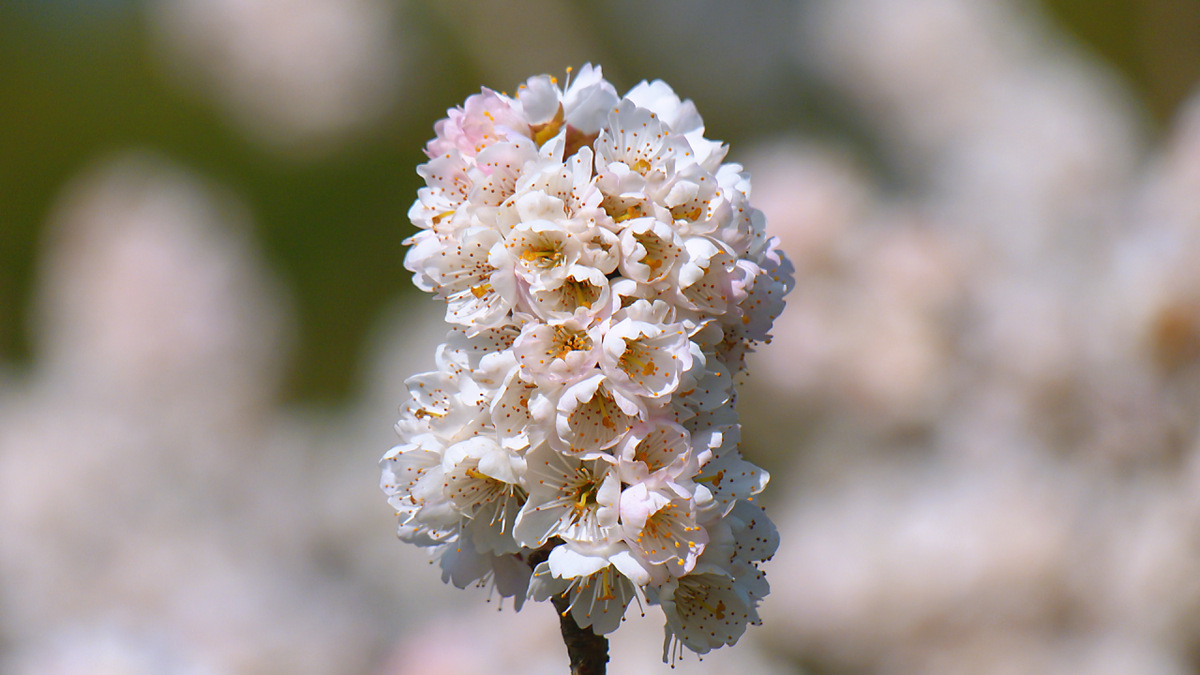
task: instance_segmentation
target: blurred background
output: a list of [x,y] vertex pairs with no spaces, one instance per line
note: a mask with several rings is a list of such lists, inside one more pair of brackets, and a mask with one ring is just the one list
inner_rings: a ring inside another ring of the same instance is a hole
[[[774,590],[739,646],[678,664],[680,672],[1185,674],[1200,672],[1200,7],[1194,0],[776,0],[429,2],[394,0],[0,0],[0,673],[565,673],[566,658],[549,605],[501,611],[485,591],[444,588],[420,551],[396,541],[376,462],[390,446],[405,376],[430,368],[443,331],[439,311],[414,290],[401,264],[424,145],[435,121],[482,85],[509,92],[529,76],[597,62],[619,90],[659,77],[696,103],[708,128],[753,175],[753,197],[799,270],[788,308],[742,382],[743,452],[774,474],[764,500],[785,539],[766,572]],[[633,610],[614,640],[612,672],[662,672],[659,610]]]

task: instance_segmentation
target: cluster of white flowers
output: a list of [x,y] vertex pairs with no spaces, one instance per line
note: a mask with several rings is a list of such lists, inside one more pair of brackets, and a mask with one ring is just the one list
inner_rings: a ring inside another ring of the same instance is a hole
[[418,287],[444,300],[451,331],[437,353],[438,370],[413,376],[397,429],[403,441],[384,456],[382,486],[398,515],[402,540],[435,548],[445,579],[458,586],[486,583],[517,603],[567,593],[574,621],[600,635],[614,631],[634,596],[661,607],[667,619],[664,658],[684,645],[699,653],[738,641],[769,588],[758,566],[775,552],[778,534],[754,498],[766,485],[768,474],[740,456],[734,381],[753,342],[764,341],[792,283],[792,266],[764,230],[764,216],[749,205],[749,177],[738,164],[722,163],[727,146],[704,138],[701,116],[662,81],[642,82],[623,97],[589,64],[561,89],[551,76],[531,77],[513,97],[485,89],[439,122],[419,173],[428,182],[408,215],[419,229],[404,262]]

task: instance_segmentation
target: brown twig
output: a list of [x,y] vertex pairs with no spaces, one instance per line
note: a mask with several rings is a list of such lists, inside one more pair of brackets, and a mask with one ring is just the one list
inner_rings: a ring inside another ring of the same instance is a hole
[[[552,597],[551,601],[559,615],[561,632],[570,660],[571,675],[605,675],[608,659],[608,639],[602,635],[598,635],[589,628],[583,628],[578,625],[569,610],[570,601],[566,593]],[[528,562],[531,568],[535,568],[548,557],[550,551],[559,541],[555,540],[529,555]]]
[[582,628],[578,626],[568,609],[569,601],[566,594],[552,597],[552,603],[559,614],[561,632],[568,651],[571,667],[571,675],[605,675],[608,658],[608,643],[606,637],[596,634],[589,628]]

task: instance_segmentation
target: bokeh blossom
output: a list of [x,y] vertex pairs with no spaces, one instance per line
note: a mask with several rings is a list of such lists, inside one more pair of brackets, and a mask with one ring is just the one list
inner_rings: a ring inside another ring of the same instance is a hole
[[376,0],[261,0],[253,3],[236,0],[154,0],[148,4],[156,50],[162,55],[168,76],[182,88],[204,91],[246,136],[271,148],[293,151],[327,150],[340,142],[360,137],[394,107],[405,72],[405,53],[396,6]]

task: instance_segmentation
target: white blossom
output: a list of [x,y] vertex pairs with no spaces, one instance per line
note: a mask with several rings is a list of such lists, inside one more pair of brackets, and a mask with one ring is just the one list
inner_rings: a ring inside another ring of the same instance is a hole
[[749,178],[739,165],[722,164],[726,146],[704,138],[703,122],[690,101],[682,100],[664,82],[642,83],[621,98],[594,67],[586,66],[562,88],[548,75],[530,78],[511,97],[484,89],[438,124],[419,173],[426,181],[408,215],[418,229],[404,262],[418,287],[444,301],[451,330],[437,355],[438,370],[412,377],[397,429],[403,441],[384,457],[382,486],[399,518],[401,539],[431,548],[451,584],[487,583],[519,604],[565,594],[575,623],[603,635],[616,629],[635,596],[664,609],[668,641],[701,652],[738,640],[768,589],[758,564],[770,557],[779,542],[773,526],[752,499],[766,486],[768,474],[741,457],[733,380],[754,342],[764,341],[792,283],[790,263],[764,231],[764,219],[748,202]]

